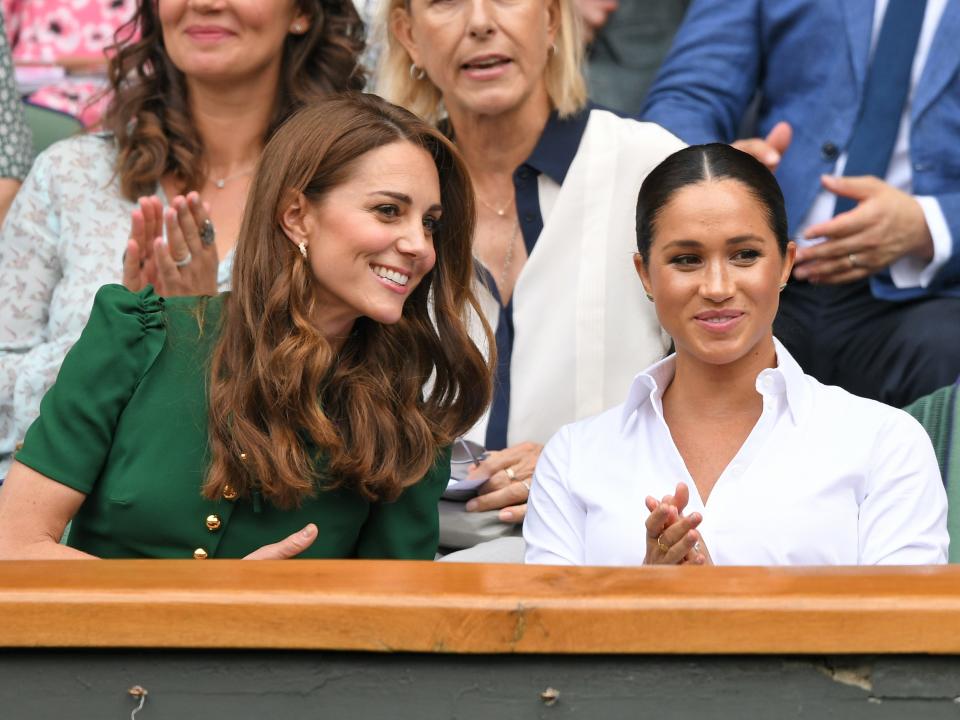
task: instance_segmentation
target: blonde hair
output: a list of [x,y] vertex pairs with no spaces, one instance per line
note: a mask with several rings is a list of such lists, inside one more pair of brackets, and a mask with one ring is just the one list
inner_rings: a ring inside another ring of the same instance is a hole
[[[373,44],[382,48],[375,77],[376,90],[381,96],[398,105],[405,107],[430,122],[437,123],[444,115],[441,90],[427,77],[416,79],[411,71],[412,59],[404,47],[393,34],[390,21],[393,11],[401,7],[410,13],[410,0],[382,0],[373,31]],[[584,50],[580,15],[574,11],[572,0],[543,0],[556,3],[560,14],[558,28],[554,44],[556,51],[549,56],[545,72],[547,92],[553,107],[562,118],[580,111],[587,103],[587,91],[582,69]]]

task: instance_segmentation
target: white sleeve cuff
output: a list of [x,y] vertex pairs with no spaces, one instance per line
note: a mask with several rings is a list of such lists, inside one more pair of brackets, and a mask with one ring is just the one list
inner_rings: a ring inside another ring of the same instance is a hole
[[894,285],[898,288],[927,287],[940,269],[950,258],[952,251],[952,238],[949,227],[938,200],[931,196],[915,196],[922,209],[932,238],[934,251],[933,257],[928,263],[911,255],[904,256],[890,265],[890,272]]

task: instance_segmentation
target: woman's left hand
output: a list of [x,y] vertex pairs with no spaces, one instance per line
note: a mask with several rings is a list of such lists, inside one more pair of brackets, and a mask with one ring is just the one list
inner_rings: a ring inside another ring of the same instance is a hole
[[217,278],[219,263],[211,222],[198,193],[192,192],[185,197],[177,196],[163,214],[167,235],[167,243],[158,238],[154,244],[154,253],[159,279],[166,296],[205,295],[216,295],[218,291]]
[[466,505],[466,510],[472,512],[486,511],[500,509],[499,518],[502,522],[521,523],[526,515],[526,504],[536,463],[544,445],[531,442],[525,442],[503,450],[491,452],[478,464],[471,467],[468,478],[489,478],[486,482],[478,488],[478,496],[470,500]]

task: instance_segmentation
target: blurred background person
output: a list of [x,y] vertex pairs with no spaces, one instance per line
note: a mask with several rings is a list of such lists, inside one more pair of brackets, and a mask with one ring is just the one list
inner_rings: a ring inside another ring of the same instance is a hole
[[694,0],[648,99],[643,117],[663,124],[688,142],[735,141],[745,112],[760,93],[753,137],[737,144],[776,169],[786,200],[791,235],[799,245],[793,279],[783,296],[775,332],[806,371],[824,383],[840,385],[851,392],[900,406],[955,381],[960,373],[960,332],[944,331],[955,326],[960,313],[960,146],[948,139],[960,132],[960,56],[955,47],[960,28],[960,0]]
[[331,93],[363,87],[363,76],[356,63],[363,46],[363,29],[351,0],[320,2],[229,0],[218,3],[142,0],[131,23],[121,31],[109,73],[113,95],[104,123],[110,133],[80,136],[55,144],[37,159],[0,232],[0,294],[8,305],[0,320],[0,458],[1,477],[17,444],[38,412],[40,399],[53,382],[63,357],[85,325],[97,288],[120,277],[128,239],[138,234],[164,204],[167,226],[194,212],[204,230],[206,253],[198,258],[176,255],[180,294],[214,293],[229,286],[231,256],[254,167],[269,136],[297,108]]
[[583,19],[587,37],[586,74],[589,97],[595,103],[627,115],[639,116],[648,90],[667,52],[689,4],[689,0],[575,0],[575,7]]
[[495,327],[498,364],[491,410],[467,436],[493,451],[472,473],[475,478],[489,478],[466,508],[471,511],[500,509],[499,519],[512,524],[523,520],[529,483],[543,443],[564,423],[597,412],[616,401],[628,386],[639,360],[652,361],[662,356],[667,346],[651,307],[624,260],[632,252],[635,196],[647,172],[682,143],[659,126],[623,118],[588,105],[582,71],[583,40],[572,0],[520,0],[510,3],[470,0],[431,3],[426,0],[392,0],[383,4],[380,21],[388,31],[376,80],[383,96],[440,125],[464,155],[478,199],[478,224],[473,247],[483,280],[480,298],[488,321]]
[[16,85],[15,75],[4,25],[4,16],[0,12],[0,227],[23,179],[29,171],[33,156],[30,131],[25,122],[22,105]]

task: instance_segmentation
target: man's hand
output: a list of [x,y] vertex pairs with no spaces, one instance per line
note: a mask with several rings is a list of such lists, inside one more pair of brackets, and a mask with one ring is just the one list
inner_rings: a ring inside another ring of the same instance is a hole
[[782,121],[775,125],[765,139],[757,138],[744,139],[734,142],[732,146],[751,155],[764,164],[772,172],[776,170],[784,154],[787,150],[792,140],[793,131],[789,123]]
[[588,43],[592,41],[597,31],[601,29],[606,23],[609,15],[617,9],[620,0],[575,0],[576,9],[584,23],[584,40]]
[[857,206],[825,222],[809,227],[804,235],[809,239],[824,237],[826,241],[815,246],[798,249],[793,275],[813,283],[838,284],[859,280],[885,268],[908,254],[927,261],[933,258],[933,242],[922,207],[914,197],[895,188],[874,176],[846,177],[823,176],[822,183],[825,189],[837,195],[858,200]]

